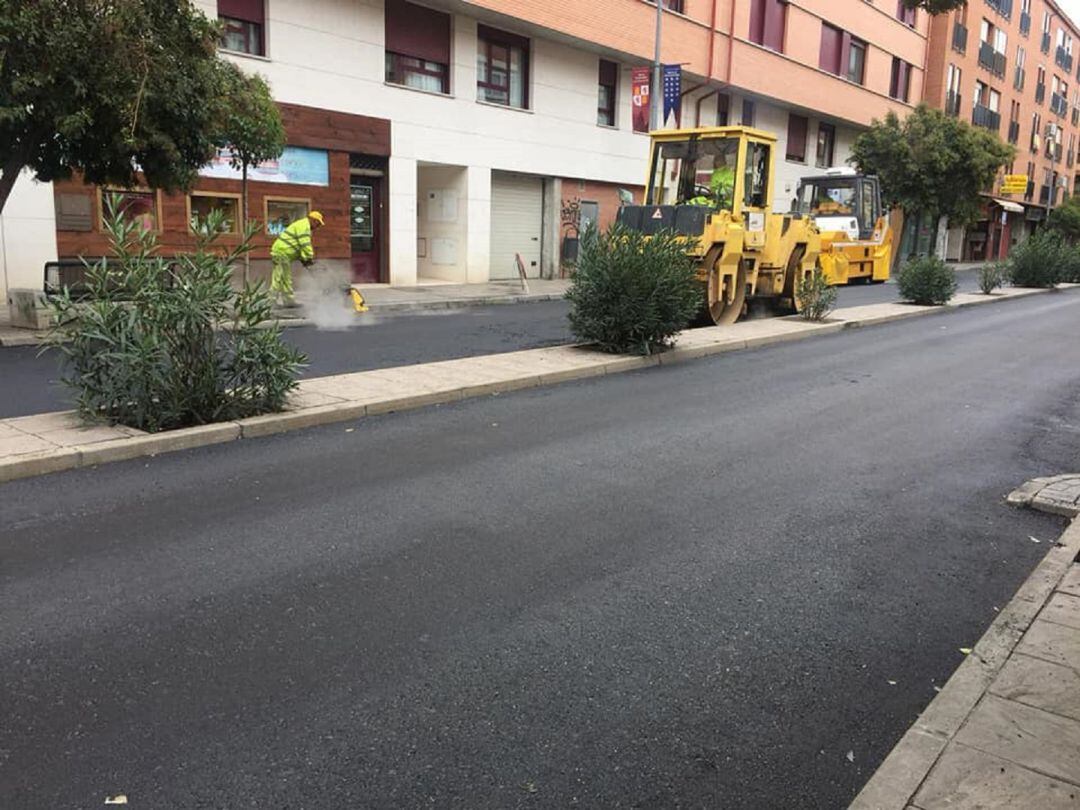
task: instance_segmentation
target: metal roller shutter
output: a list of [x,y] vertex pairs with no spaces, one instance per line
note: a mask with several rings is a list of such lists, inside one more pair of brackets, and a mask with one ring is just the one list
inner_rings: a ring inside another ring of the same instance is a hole
[[494,280],[518,278],[514,254],[520,254],[528,277],[535,278],[540,276],[542,222],[543,208],[543,179],[529,176],[492,172],[491,228],[491,253],[490,278]]

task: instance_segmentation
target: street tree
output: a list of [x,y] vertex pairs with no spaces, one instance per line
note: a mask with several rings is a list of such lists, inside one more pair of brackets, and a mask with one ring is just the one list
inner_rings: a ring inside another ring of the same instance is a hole
[[1051,211],[1047,220],[1047,226],[1060,234],[1071,244],[1080,243],[1080,196],[1072,196],[1056,207]]
[[78,171],[88,183],[132,185],[140,171],[149,185],[167,190],[186,187],[214,153],[215,124],[220,115],[216,100],[221,90],[223,62],[217,58],[218,27],[187,0],[8,0],[0,6],[0,212],[4,208],[19,173],[28,168],[42,181],[65,179]]
[[936,15],[960,8],[966,4],[968,0],[902,0],[904,6],[910,9],[922,8],[932,15]]
[[[217,145],[228,150],[232,167],[241,172],[241,223],[248,224],[248,172],[251,167],[280,156],[285,146],[285,133],[278,108],[273,99],[266,81],[260,76],[246,74],[231,63],[225,67],[224,91],[222,95],[222,117]],[[244,281],[249,280],[250,254],[244,254]]]
[[920,106],[902,121],[891,111],[883,121],[877,120],[854,141],[851,161],[860,172],[879,176],[885,205],[902,209],[906,217],[922,214],[945,216],[954,224],[964,225],[977,219],[982,209],[979,193],[990,190],[1000,168],[1011,162],[1015,154],[1014,147],[1003,142],[994,134],[924,105]]

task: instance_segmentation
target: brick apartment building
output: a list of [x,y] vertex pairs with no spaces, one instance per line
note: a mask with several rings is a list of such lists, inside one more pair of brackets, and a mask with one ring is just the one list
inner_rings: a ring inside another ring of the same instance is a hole
[[[263,271],[273,233],[291,218],[317,207],[329,220],[315,240],[321,258],[350,269],[356,280],[409,285],[429,281],[479,282],[516,276],[514,254],[521,254],[529,276],[556,274],[565,229],[560,215],[565,202],[579,200],[584,217],[606,225],[617,211],[620,188],[641,195],[649,138],[632,127],[630,70],[652,60],[656,6],[646,0],[306,0],[197,0],[198,7],[225,23],[222,55],[267,78],[284,114],[289,146],[281,160],[252,177],[250,215],[264,222],[253,265]],[[662,61],[683,65],[682,126],[744,123],[778,133],[776,206],[787,209],[799,178],[845,162],[857,131],[890,110],[905,116],[928,88],[929,15],[905,11],[897,0],[664,0]],[[0,223],[4,286],[40,288],[44,260],[102,253],[101,191],[75,182],[41,185],[22,178]],[[189,217],[216,207],[236,213],[240,182],[224,160],[209,166],[191,194],[167,196],[145,188],[121,190],[169,251],[190,244]],[[1049,108],[1053,85],[1041,110],[1044,120],[1060,120]],[[1037,22],[1030,71],[1034,73],[1038,43]],[[980,68],[964,66],[974,80]]]
[[1022,240],[1053,207],[1078,188],[1077,155],[1080,144],[1080,59],[1073,58],[1080,32],[1053,0],[971,0],[964,8],[931,20],[925,95],[926,102],[993,132],[1017,147],[1017,157],[1008,172],[1029,177],[1025,195],[987,194],[985,219],[970,228],[949,230],[945,257],[956,260],[1007,257],[1010,247]]

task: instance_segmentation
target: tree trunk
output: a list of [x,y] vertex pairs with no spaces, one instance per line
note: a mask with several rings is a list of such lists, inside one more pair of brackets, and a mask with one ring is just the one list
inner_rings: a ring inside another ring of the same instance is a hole
[[[241,233],[245,233],[248,226],[248,178],[247,180],[248,167],[245,161],[242,166],[242,187],[241,216],[242,228]],[[250,265],[250,250],[244,253],[244,262],[243,281],[245,286],[249,283]]]
[[4,162],[1,170],[0,179],[0,213],[2,213],[15,183],[25,165],[25,157],[20,153],[16,153],[9,156]]

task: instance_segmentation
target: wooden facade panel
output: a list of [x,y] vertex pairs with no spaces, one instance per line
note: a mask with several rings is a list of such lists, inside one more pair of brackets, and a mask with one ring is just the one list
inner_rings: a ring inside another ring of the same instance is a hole
[[[249,181],[249,218],[263,223],[265,198],[298,198],[310,200],[311,209],[323,212],[326,225],[315,233],[316,257],[347,260],[351,254],[349,235],[349,209],[350,153],[388,156],[390,147],[390,122],[384,120],[293,105],[280,104],[289,145],[328,150],[329,157],[329,185],[325,187],[305,185]],[[62,257],[94,257],[108,254],[109,245],[101,225],[101,200],[97,189],[74,180],[54,182],[54,196],[70,207],[73,196],[85,195],[92,209],[92,228],[88,231],[57,230],[58,254]],[[187,193],[159,194],[159,244],[164,255],[190,250],[195,244],[189,229]],[[242,188],[239,180],[200,177],[191,191],[214,193],[239,194]],[[254,241],[253,259],[267,259],[273,239],[261,231]],[[239,236],[224,235],[219,238],[222,245],[237,245]]]

